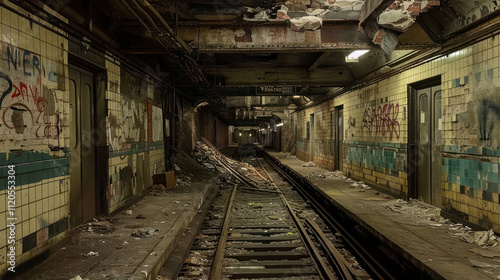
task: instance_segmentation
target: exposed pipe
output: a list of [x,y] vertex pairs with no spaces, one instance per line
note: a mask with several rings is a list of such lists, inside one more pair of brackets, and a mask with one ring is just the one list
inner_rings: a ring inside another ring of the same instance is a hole
[[[142,8],[136,0],[130,0],[135,6],[137,8],[141,11],[141,13],[145,15],[147,19],[156,30],[159,33],[161,33],[161,31],[154,21],[147,12],[143,9]],[[122,0],[122,2],[125,2],[127,0]],[[139,16],[138,18],[140,18]]]
[[183,40],[176,37],[174,32],[170,27],[168,24],[155,8],[146,0],[140,0],[144,6],[148,8],[158,19],[163,25],[167,30],[173,38],[184,50],[189,55],[192,51],[192,49],[186,45],[186,44]]
[[128,10],[138,19],[141,24],[145,27],[149,34],[152,34],[151,30],[139,16],[130,6],[125,0],[122,0],[122,3],[124,3]]
[[[59,12],[63,16],[71,20],[69,21],[74,23],[79,26],[83,27],[87,21],[87,18],[67,5],[64,5],[60,0],[56,0],[58,3],[58,5],[63,5]],[[104,30],[97,26],[93,25],[92,28],[92,33],[107,44],[114,48],[118,48],[118,43],[104,31]]]
[[[137,8],[146,16],[148,20],[154,28],[159,33],[161,33],[161,31],[154,21],[145,10],[140,7],[139,3],[138,3],[134,0],[129,0],[131,1],[135,4],[136,8]],[[167,52],[171,53],[169,48],[161,41],[161,37],[155,36],[154,37],[158,42],[161,46],[167,50]],[[146,29],[150,30],[148,26],[147,25],[137,13],[133,12],[133,13],[136,17],[143,25]],[[129,7],[130,7],[127,2],[127,0],[121,0],[122,2],[123,3]]]

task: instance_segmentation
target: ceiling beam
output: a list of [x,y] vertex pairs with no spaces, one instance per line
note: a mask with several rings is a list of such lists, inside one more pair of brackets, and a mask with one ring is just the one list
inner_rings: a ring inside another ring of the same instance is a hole
[[360,25],[365,25],[365,22],[370,19],[375,19],[387,8],[393,3],[394,3],[394,0],[366,0],[363,5],[361,9],[360,22],[359,20]]
[[313,71],[321,65],[321,63],[325,61],[332,53],[333,52],[323,52],[311,65],[307,70],[307,71],[311,72]]
[[300,86],[344,86],[352,81],[352,75],[347,67],[323,67],[317,68],[313,73],[304,68],[231,68],[223,68],[219,67],[212,67],[205,68],[206,73],[211,74],[215,74],[225,82],[225,86],[229,87],[240,86],[275,86],[279,85]]
[[324,23],[320,29],[313,31],[298,32],[291,29],[285,25],[267,25],[263,24],[250,26],[241,26],[235,25],[221,26],[217,25],[211,26],[179,26],[178,31],[178,36],[193,48],[197,48],[200,53],[224,53],[233,52],[235,53],[244,51],[249,52],[279,52],[302,51],[311,51],[339,49],[353,49],[362,48],[369,49],[378,47],[373,44],[371,40],[358,31],[358,21],[343,21],[334,23]]

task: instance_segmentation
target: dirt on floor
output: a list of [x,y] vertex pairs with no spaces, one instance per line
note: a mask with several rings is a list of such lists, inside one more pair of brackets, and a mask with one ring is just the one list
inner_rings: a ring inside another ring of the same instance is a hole
[[[109,217],[96,217],[91,221],[87,222],[72,230],[68,237],[52,247],[49,251],[16,269],[16,273],[11,275],[13,280],[35,279],[46,280],[68,280],[78,276],[85,277],[91,270],[117,250],[124,248],[129,244],[125,240],[130,237],[130,232],[137,228],[148,225],[148,219],[155,213],[147,213],[141,210],[150,203],[161,204],[162,196],[168,197],[169,194],[175,194],[180,197],[201,191],[206,182],[218,174],[201,166],[195,159],[185,152],[179,152],[176,157],[176,188],[168,190],[152,187],[147,195],[134,202],[124,210],[120,210]],[[152,196],[161,196],[153,199]],[[168,215],[164,213],[166,220]],[[133,223],[129,222],[131,218]]]

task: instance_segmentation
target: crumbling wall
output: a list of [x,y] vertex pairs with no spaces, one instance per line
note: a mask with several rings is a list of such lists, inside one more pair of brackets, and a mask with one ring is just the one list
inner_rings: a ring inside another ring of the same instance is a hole
[[[303,160],[310,160],[310,141],[307,136],[307,123],[311,115],[323,112],[322,120],[326,120],[325,112],[332,112],[336,106],[343,105],[344,148],[343,171],[356,180],[362,180],[394,194],[408,197],[410,192],[407,177],[408,167],[407,150],[409,122],[407,93],[408,85],[440,74],[441,79],[442,101],[441,118],[436,126],[441,135],[441,166],[442,173],[437,175],[441,178],[441,189],[442,209],[465,220],[500,232],[500,223],[497,218],[500,214],[498,207],[500,188],[500,178],[498,174],[500,163],[500,129],[497,125],[500,120],[500,78],[499,71],[500,63],[498,49],[500,40],[495,36],[440,58],[408,70],[372,85],[351,92],[296,113],[297,133],[296,139],[297,157]],[[325,143],[336,136],[323,135],[316,138]]]
[[281,131],[281,142],[282,140],[281,148],[282,152],[291,154],[296,155],[296,146],[297,130],[297,114],[291,113],[289,111],[285,110],[287,117],[286,121],[283,122],[284,124]]
[[219,148],[229,144],[229,126],[221,121],[215,114],[214,112],[206,108],[202,107],[198,109],[198,117],[200,132],[200,137],[204,137],[208,140],[215,146]]
[[188,154],[191,154],[195,147],[196,141],[200,139],[199,134],[199,126],[196,125],[197,122],[195,121],[198,117],[198,113],[195,111],[195,107],[190,105],[185,105],[183,109],[183,116],[181,119],[180,128],[179,126],[180,133],[179,144],[178,149]]
[[[18,13],[2,7],[0,20],[2,28],[0,36],[0,117],[0,186],[0,235],[4,239],[0,244],[0,275],[4,275],[12,265],[7,263],[9,254],[15,256],[14,266],[17,266],[49,248],[51,244],[61,239],[69,233],[69,197],[70,185],[69,168],[70,164],[69,143],[71,118],[69,102],[69,86],[67,82],[68,52],[68,41],[53,30],[51,25],[46,23],[33,14],[29,20],[20,15],[28,13],[8,1],[2,3]],[[15,222],[15,232],[6,226],[11,222]],[[14,243],[7,244],[7,236],[12,236]],[[38,24],[39,20],[47,24],[44,28]]]
[[133,198],[141,194],[153,185],[152,176],[165,171],[163,129],[162,95],[158,84],[151,79],[126,68],[120,66],[120,62],[111,56],[107,56],[106,65],[109,83],[113,85],[107,89],[106,98],[108,103],[107,134],[109,149],[109,183],[106,187],[106,195],[108,212],[112,212],[124,205]]

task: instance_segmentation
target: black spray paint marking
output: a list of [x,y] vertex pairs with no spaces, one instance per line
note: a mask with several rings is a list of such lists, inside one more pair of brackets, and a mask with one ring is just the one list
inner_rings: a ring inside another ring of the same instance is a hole
[[9,76],[1,72],[0,73],[0,79],[5,79],[3,80],[7,81],[8,85],[7,89],[4,91],[0,98],[0,109],[5,97],[12,91],[13,85],[11,80]]

